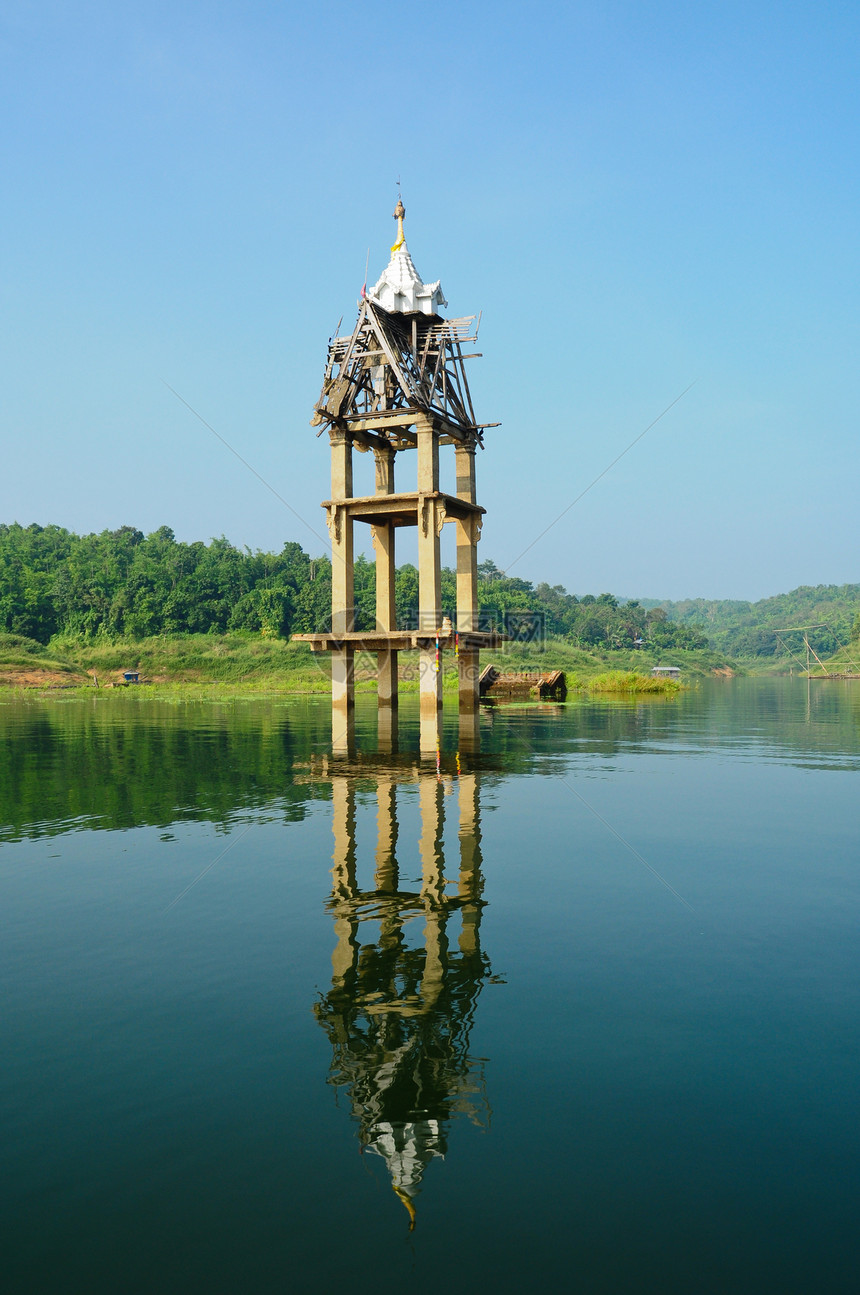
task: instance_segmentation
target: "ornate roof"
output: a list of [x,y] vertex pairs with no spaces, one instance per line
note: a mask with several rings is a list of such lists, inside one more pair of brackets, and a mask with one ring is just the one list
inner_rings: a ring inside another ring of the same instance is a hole
[[440,281],[424,284],[412,260],[403,232],[403,219],[406,213],[402,201],[398,201],[394,216],[398,223],[397,239],[391,249],[391,259],[378,281],[367,294],[371,301],[391,313],[435,315],[448,304],[441,289]]

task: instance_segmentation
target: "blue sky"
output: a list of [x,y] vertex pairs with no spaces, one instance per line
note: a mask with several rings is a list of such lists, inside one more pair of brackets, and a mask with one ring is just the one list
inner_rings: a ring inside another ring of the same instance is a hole
[[[371,280],[387,262],[400,175],[410,251],[425,280],[440,278],[453,315],[484,311],[472,386],[480,421],[500,421],[479,461],[479,499],[488,509],[481,554],[527,578],[627,596],[759,597],[804,584],[860,581],[857,535],[858,427],[858,44],[860,9],[841,3],[700,3],[437,4],[103,3],[7,3],[0,13],[1,203],[0,520],[62,524],[78,531],[170,525],[183,540],[226,534],[235,544],[277,549],[290,538],[319,553],[326,535],[318,502],[328,495],[328,450],[308,426],[331,330],[353,319],[369,246]],[[523,558],[517,555],[694,379],[685,397]],[[167,381],[308,520],[301,524],[169,392]]]

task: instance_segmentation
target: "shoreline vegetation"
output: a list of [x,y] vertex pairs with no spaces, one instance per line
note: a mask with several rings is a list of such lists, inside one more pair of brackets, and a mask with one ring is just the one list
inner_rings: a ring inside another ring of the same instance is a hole
[[[0,632],[0,695],[37,692],[40,696],[103,693],[207,699],[274,696],[327,696],[330,692],[330,660],[328,654],[314,655],[308,645],[248,632],[187,635],[161,635],[138,639],[55,639],[44,645],[25,636]],[[707,677],[789,674],[789,669],[775,670],[773,661],[736,661],[715,650],[702,648],[658,652],[648,645],[640,649],[589,651],[558,637],[539,643],[511,642],[481,655],[482,666],[493,664],[504,672],[565,672],[568,696],[673,696]],[[376,658],[357,652],[355,660],[356,691],[362,695],[376,692]],[[418,691],[418,652],[400,653],[399,688],[404,697]],[[457,671],[452,652],[443,656],[443,688],[446,694],[457,693]],[[681,670],[680,679],[651,676],[653,665],[675,665]],[[125,684],[124,672],[139,673],[139,686]]]
[[[250,634],[236,634],[168,636],[110,642],[53,641],[45,646],[19,635],[0,634],[0,688],[46,692],[90,692],[116,689],[152,696],[153,692],[258,695],[278,693],[293,695],[327,695],[331,689],[329,656],[315,656],[306,645]],[[671,663],[681,667],[683,681],[650,676],[651,665],[665,663],[663,656],[644,651],[601,653],[584,651],[558,639],[540,645],[512,643],[482,656],[482,664],[497,664],[505,670],[565,671],[569,693],[632,693],[674,695],[693,680],[715,673],[738,673],[720,654],[701,650],[673,652]],[[400,653],[400,691],[406,695],[418,691],[417,653]],[[375,660],[356,654],[356,689],[361,693],[376,692]],[[457,674],[453,656],[443,662],[444,690],[456,692]],[[122,678],[125,671],[139,672],[141,684],[126,686]]]

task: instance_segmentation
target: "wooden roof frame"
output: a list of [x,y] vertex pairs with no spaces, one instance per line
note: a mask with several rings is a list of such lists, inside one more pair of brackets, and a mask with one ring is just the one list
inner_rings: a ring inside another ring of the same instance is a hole
[[497,424],[477,424],[464,363],[481,353],[464,354],[463,345],[477,342],[476,316],[447,320],[437,315],[401,314],[386,311],[365,297],[361,302],[355,327],[349,336],[336,336],[330,341],[322,390],[311,423],[323,430],[346,432],[360,447],[404,449],[414,446],[416,436],[407,429],[418,415],[431,416],[451,441],[482,444],[483,428]]

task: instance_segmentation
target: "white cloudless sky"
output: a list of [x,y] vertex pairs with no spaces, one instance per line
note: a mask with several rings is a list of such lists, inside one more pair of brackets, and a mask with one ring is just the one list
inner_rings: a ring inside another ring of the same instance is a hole
[[[327,536],[318,502],[329,494],[327,444],[308,426],[331,331],[353,321],[369,246],[371,282],[387,263],[400,175],[410,251],[425,281],[440,278],[453,315],[484,311],[471,385],[480,422],[501,421],[479,459],[479,498],[488,510],[480,555],[526,578],[562,584],[575,593],[756,598],[804,584],[860,582],[857,535],[858,431],[858,113],[860,10],[852,3],[633,2],[433,4],[159,3],[7,3],[0,14],[0,153],[5,193],[0,208],[0,521],[55,523],[83,532],[134,524],[147,532],[166,523],[184,540],[224,534],[237,545],[276,550],[293,538],[318,554]],[[694,379],[696,384],[599,483],[517,562],[520,552]],[[282,506],[166,388],[168,382],[285,497],[307,525]]]

